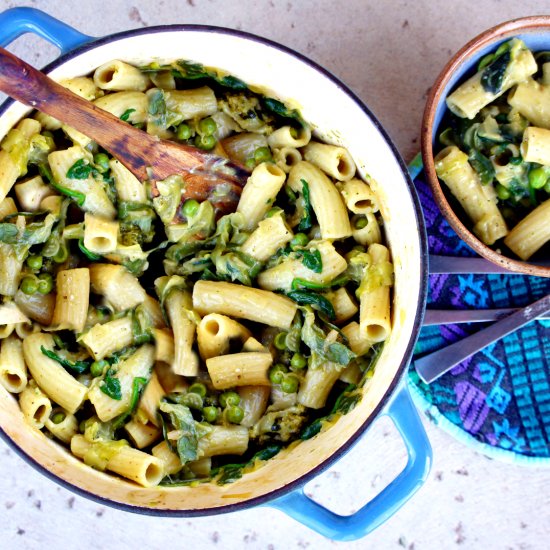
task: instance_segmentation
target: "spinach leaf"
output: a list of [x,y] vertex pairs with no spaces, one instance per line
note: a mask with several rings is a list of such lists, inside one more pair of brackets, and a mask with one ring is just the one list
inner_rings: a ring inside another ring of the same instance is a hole
[[175,429],[181,433],[176,446],[180,460],[183,465],[198,458],[198,447],[199,435],[191,411],[187,406],[179,404],[173,404],[163,401],[160,405],[161,412],[168,414]]
[[468,158],[469,162],[472,166],[479,176],[482,184],[486,185],[492,182],[495,177],[495,171],[493,166],[490,160],[484,155],[476,149],[471,149]]
[[131,114],[137,110],[133,108],[129,108],[120,116],[120,120],[124,121],[128,121]]
[[328,360],[332,362],[338,363],[342,365],[347,365],[358,356],[346,346],[342,343],[338,342],[335,342],[328,345],[325,355]]
[[495,94],[499,93],[501,90],[506,70],[511,60],[511,51],[508,49],[490,63],[483,71],[481,78],[481,82],[483,89],[487,92]]
[[78,244],[79,248],[82,252],[89,260],[94,261],[101,259],[101,255],[92,252],[88,249],[85,246],[81,237],[78,241]]
[[311,205],[310,196],[310,192],[308,183],[303,179],[301,179],[302,187],[302,194],[301,198],[303,202],[304,206],[304,215],[297,227],[297,231],[305,231],[311,229],[313,222],[313,209]]
[[314,282],[301,278],[294,278],[291,284],[292,290],[306,289],[317,290],[323,290],[331,288],[337,286],[342,286],[349,282],[350,278],[347,274],[343,274],[330,281],[327,283],[318,283]]
[[72,361],[55,353],[54,351],[46,349],[44,346],[41,346],[41,351],[44,355],[58,363],[66,369],[75,373],[80,374],[86,372],[89,368],[91,362],[82,360]]
[[346,414],[350,412],[356,405],[361,399],[361,392],[355,384],[349,384],[343,392],[337,398],[332,410],[332,413],[337,413]]
[[0,241],[9,244],[16,244],[19,231],[15,224],[9,223],[0,223]]
[[85,159],[79,159],[67,170],[66,176],[71,179],[80,179],[78,180],[87,179],[94,171],[94,167],[88,163]]
[[305,440],[310,439],[316,435],[321,431],[322,425],[322,418],[317,418],[312,423],[305,427],[300,436],[300,440]]
[[100,390],[111,398],[115,400],[122,400],[121,386],[120,381],[113,376],[116,374],[116,370],[110,367],[105,374],[103,381],[103,383],[99,386]]
[[254,465],[257,460],[266,461],[278,454],[282,447],[277,444],[271,444],[254,454],[250,460],[243,463],[227,464],[212,470],[212,477],[218,476],[216,481],[218,485],[222,485],[234,482],[241,478],[245,469]]
[[346,366],[358,356],[343,344],[337,341],[327,343],[327,336],[323,330],[315,324],[315,316],[311,307],[307,305],[301,309],[304,316],[304,322],[301,334],[302,340],[310,349],[312,353],[312,362],[314,366],[319,364],[326,360],[340,365]]
[[323,295],[305,290],[295,290],[287,293],[287,295],[291,299],[301,305],[310,305],[325,314],[330,320],[334,320],[336,316],[332,303],[325,297]]
[[321,273],[323,268],[322,258],[319,250],[315,250],[311,251],[305,250],[299,252],[302,257],[302,262],[304,266],[316,273]]
[[261,99],[265,108],[275,114],[282,117],[287,118],[291,118],[297,120],[300,124],[304,125],[303,119],[302,119],[298,110],[296,109],[289,110],[285,104],[280,101],[273,98],[265,97]]
[[149,95],[148,113],[151,117],[153,123],[158,126],[162,127],[166,127],[167,109],[164,92],[162,89],[157,89]]
[[56,190],[62,194],[74,199],[78,206],[81,207],[84,205],[86,198],[85,194],[80,192],[69,189],[55,183],[50,183]]
[[141,394],[148,381],[146,377],[134,377],[132,385],[132,393],[128,410],[117,417],[113,422],[113,428],[117,429],[125,424],[127,418],[131,416],[135,411],[137,407]]

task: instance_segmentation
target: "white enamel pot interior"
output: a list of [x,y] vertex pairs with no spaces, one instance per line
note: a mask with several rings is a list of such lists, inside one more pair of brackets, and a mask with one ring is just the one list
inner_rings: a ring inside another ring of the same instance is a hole
[[[231,484],[220,486],[209,482],[195,487],[164,488],[142,488],[114,476],[94,470],[72,456],[60,445],[26,424],[15,399],[0,387],[0,429],[19,452],[42,471],[73,490],[102,502],[134,511],[178,515],[196,515],[229,511],[267,501],[305,483],[337,459],[370,424],[387,402],[406,371],[421,324],[426,297],[427,259],[425,231],[421,210],[405,166],[383,129],[367,108],[342,83],[307,59],[281,46],[251,35],[219,28],[188,26],[173,26],[137,30],[100,39],[61,57],[44,70],[56,79],[85,75],[106,61],[119,59],[136,64],[177,59],[190,60],[221,69],[281,100],[299,108],[319,138],[346,147],[354,158],[361,174],[373,178],[381,201],[385,232],[391,248],[395,270],[395,283],[392,316],[393,330],[378,361],[374,375],[365,387],[364,396],[356,408],[316,436],[280,453],[263,466]],[[10,101],[2,107],[0,119],[0,139],[23,116],[29,112],[26,107]]]

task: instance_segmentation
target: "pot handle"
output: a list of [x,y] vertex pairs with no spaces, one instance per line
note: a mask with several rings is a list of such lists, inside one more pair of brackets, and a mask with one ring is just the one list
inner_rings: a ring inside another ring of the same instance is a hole
[[386,414],[391,418],[404,441],[408,454],[408,461],[402,472],[386,487],[370,501],[354,514],[347,516],[336,514],[310,499],[304,492],[302,487],[266,504],[280,510],[304,525],[333,540],[346,541],[356,540],[366,535],[382,524],[407,502],[425,481],[430,470],[432,458],[432,450],[420,418],[412,402],[406,382],[402,382],[394,397],[381,414]]
[[30,32],[38,35],[59,48],[62,54],[63,54],[94,39],[94,37],[89,36],[80,32],[66,24],[40,10],[27,7],[16,7],[0,13],[0,44],[3,48],[23,34]]

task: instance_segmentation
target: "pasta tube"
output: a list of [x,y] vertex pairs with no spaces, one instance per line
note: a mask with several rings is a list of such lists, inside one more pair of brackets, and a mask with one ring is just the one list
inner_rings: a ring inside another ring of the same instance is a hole
[[280,248],[284,246],[293,239],[293,233],[287,227],[283,218],[281,215],[276,215],[262,220],[258,224],[258,226],[241,246],[241,251],[257,260],[261,262],[265,262]]
[[83,344],[95,360],[100,360],[132,344],[134,339],[133,332],[133,324],[130,315],[101,324],[96,324],[79,338],[79,342]]
[[523,260],[527,260],[550,239],[550,198],[537,207],[515,226],[505,238],[504,243],[516,254]]
[[340,194],[334,184],[320,169],[306,161],[301,161],[292,168],[288,176],[288,183],[295,192],[303,193],[303,181],[309,185],[311,205],[315,213],[321,229],[321,235],[323,239],[340,239],[350,236],[352,232],[346,207]]
[[85,463],[97,466],[98,457],[106,458],[104,468],[145,487],[152,487],[157,485],[165,475],[163,464],[161,460],[147,453],[130,447],[123,443],[117,446],[117,442],[105,442],[101,441],[89,442],[81,435],[75,435],[71,440],[71,452],[76,456],[83,459]]
[[254,229],[270,208],[281,188],[286,178],[285,173],[277,166],[271,163],[264,162],[258,165],[252,172],[242,192],[237,208],[237,212],[243,214],[245,221],[245,227],[249,230]]
[[70,414],[74,414],[81,406],[88,393],[88,388],[79,382],[57,362],[44,354],[42,348],[53,352],[54,344],[53,337],[49,334],[38,332],[27,337],[23,342],[23,354],[29,371],[36,383],[47,396]]
[[297,305],[288,298],[268,291],[246,287],[230,283],[206,281],[199,280],[193,287],[193,307],[200,314],[206,314],[212,312],[228,315],[232,317],[242,318],[280,328],[289,329],[297,309]]
[[231,341],[238,339],[244,344],[251,336],[251,332],[241,324],[234,320],[224,315],[213,313],[203,317],[197,328],[197,341],[201,357],[205,360],[215,356],[223,355],[229,352]]
[[303,155],[305,160],[313,164],[332,177],[340,181],[346,181],[351,179],[356,173],[356,166],[349,152],[345,148],[328,144],[316,142],[311,142],[303,148]]
[[124,266],[109,264],[102,264],[96,263],[89,266],[91,288],[94,293],[102,295],[109,304],[117,311],[134,308],[146,300],[146,295],[145,291],[136,277],[129,272]]
[[340,185],[339,189],[349,210],[355,214],[361,214],[365,215],[369,213],[374,213],[379,211],[378,199],[368,184],[358,179],[354,178]]
[[118,234],[119,230],[119,222],[102,218],[86,212],[84,225],[84,246],[89,250],[94,253],[101,255],[107,254],[114,251],[117,247]]
[[141,91],[146,90],[150,83],[149,77],[137,68],[119,60],[113,60],[102,65],[95,70],[93,77],[93,82],[97,87],[105,90],[126,91],[130,90]]
[[342,366],[335,363],[326,362],[316,368],[308,368],[305,376],[300,386],[297,399],[299,404],[315,409],[322,408],[325,404],[331,390],[340,375],[342,370]]
[[495,91],[484,86],[483,78],[486,71],[491,70],[490,66],[479,71],[448,96],[446,102],[449,109],[459,117],[473,119],[479,111],[515,85],[523,81],[537,71],[537,64],[535,59],[523,42],[517,39],[512,39],[510,60],[505,70],[500,86]]
[[[133,390],[134,378],[144,378],[149,381],[154,361],[154,347],[146,343],[140,347],[127,359],[117,364],[107,371],[103,377],[95,378],[88,393],[88,398],[95,408],[97,415],[102,422],[106,422],[127,411],[130,405]],[[118,380],[119,395],[114,397],[106,393],[101,389],[106,385],[105,377]]]
[[347,267],[347,261],[336,250],[331,242],[324,240],[309,242],[308,247],[310,251],[317,250],[321,256],[322,268],[318,274],[303,263],[302,259],[292,258],[289,257],[274,267],[266,270],[260,273],[257,280],[260,287],[267,290],[279,290],[290,291],[294,278],[302,278],[314,283],[324,284],[329,282],[336,277],[345,271]]
[[[376,286],[362,291],[360,295],[360,326],[361,332],[368,341],[375,342],[380,342],[387,339],[391,331],[390,308],[390,286],[383,281]],[[389,250],[383,245],[377,244],[373,244],[368,247],[368,252],[372,259],[372,263],[367,270],[367,278],[371,273],[375,274],[379,265],[389,262]]]
[[11,336],[2,340],[0,350],[0,382],[10,393],[21,393],[27,385],[27,369],[25,365],[21,339]]
[[526,128],[523,134],[523,138],[520,149],[523,159],[527,162],[532,162],[550,166],[550,129],[539,128],[532,126]]
[[309,128],[304,126],[299,129],[293,128],[290,126],[284,126],[274,131],[268,138],[268,144],[272,149],[286,147],[298,148],[303,147],[309,143],[311,138],[311,132]]
[[196,331],[197,321],[192,312],[192,299],[189,292],[180,290],[172,290],[165,301],[165,306],[174,337],[174,361],[172,367],[175,373],[184,376],[197,376],[199,368],[199,361],[197,353],[193,349],[193,345]]
[[45,421],[44,425],[48,431],[58,439],[67,444],[69,444],[73,436],[78,434],[79,424],[74,414],[70,414],[66,411],[60,408],[54,408],[51,412],[49,416]]
[[468,162],[468,156],[455,146],[448,146],[434,157],[436,172],[463,207],[467,214],[474,224],[473,231],[485,244],[490,245],[507,234],[508,230],[505,222],[494,200],[488,199],[482,188],[481,183],[477,174]]
[[218,356],[207,359],[206,364],[213,386],[217,389],[227,389],[235,386],[250,385],[269,385],[270,383],[267,372],[271,365],[273,360],[271,354],[267,352],[245,352]]
[[38,429],[43,428],[46,421],[48,419],[52,409],[51,401],[32,380],[19,395],[19,404],[22,412],[28,424]]
[[248,429],[243,426],[216,426],[211,427],[210,431],[204,436],[199,439],[198,446],[198,452],[200,457],[204,458],[218,455],[227,454],[241,455],[247,450],[249,439]]
[[90,276],[88,268],[78,268],[59,271],[56,278],[57,293],[55,307],[52,320],[52,324],[57,330],[68,329],[81,333],[84,328],[88,312],[90,284]]

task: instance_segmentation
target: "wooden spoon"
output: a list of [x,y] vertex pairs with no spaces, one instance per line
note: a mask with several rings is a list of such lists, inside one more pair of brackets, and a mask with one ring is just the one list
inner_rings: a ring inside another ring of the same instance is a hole
[[181,175],[186,183],[183,200],[192,198],[201,201],[209,198],[220,213],[235,211],[240,194],[249,174],[245,168],[226,159],[194,147],[160,139],[132,126],[75,94],[4,49],[0,47],[0,89],[13,98],[44,113],[48,114],[73,127],[92,139],[108,151],[130,170],[140,181],[151,180],[156,194],[155,182],[173,175]]

